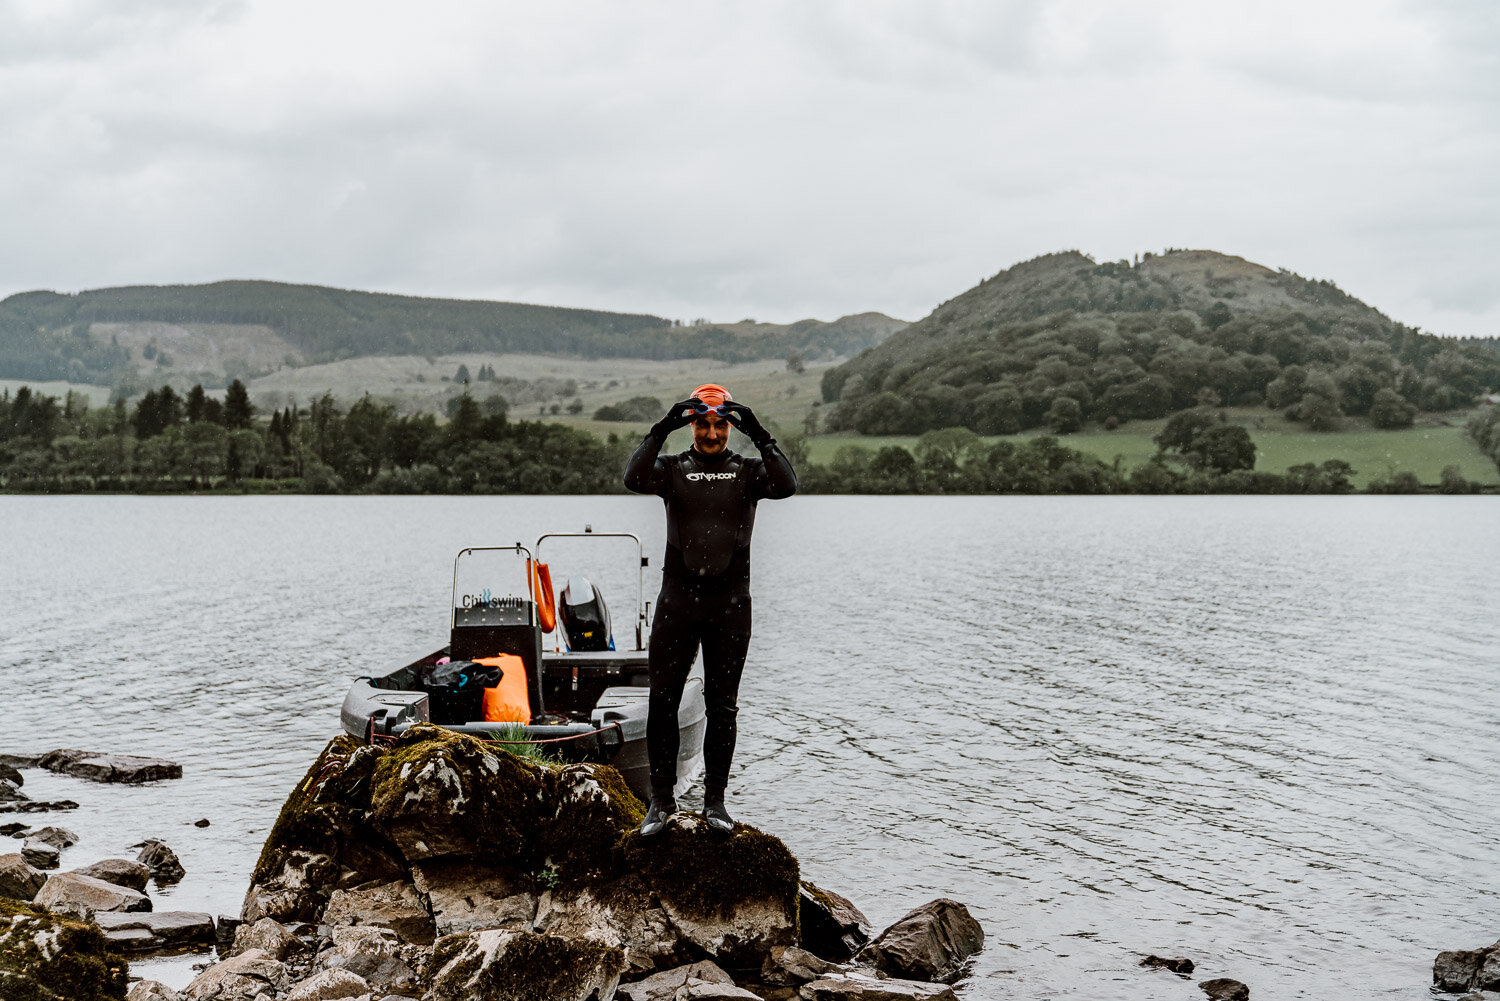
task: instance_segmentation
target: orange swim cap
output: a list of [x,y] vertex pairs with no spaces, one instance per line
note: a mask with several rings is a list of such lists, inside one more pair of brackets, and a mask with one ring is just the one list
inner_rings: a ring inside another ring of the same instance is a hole
[[732,401],[733,397],[726,388],[716,384],[704,384],[695,389],[690,395],[699,399],[705,404],[712,407],[720,406],[726,402]]

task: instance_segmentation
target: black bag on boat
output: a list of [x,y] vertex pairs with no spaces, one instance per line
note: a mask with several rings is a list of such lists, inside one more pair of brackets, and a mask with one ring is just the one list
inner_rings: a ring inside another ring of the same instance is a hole
[[429,698],[429,715],[432,722],[443,724],[473,722],[483,720],[483,689],[499,683],[502,672],[498,667],[461,660],[442,664],[423,666],[418,675],[418,682]]

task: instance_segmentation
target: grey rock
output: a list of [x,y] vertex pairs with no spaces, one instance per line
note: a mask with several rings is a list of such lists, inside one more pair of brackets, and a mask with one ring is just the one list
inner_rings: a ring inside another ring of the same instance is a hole
[[48,870],[57,869],[60,863],[60,852],[58,848],[49,844],[28,839],[23,843],[21,854],[27,863],[39,869]]
[[200,828],[205,828],[211,826],[210,820],[206,818],[201,818],[194,822],[194,826]]
[[37,758],[10,754],[0,754],[0,778],[4,778],[19,786],[25,783],[17,769],[35,767]]
[[1143,967],[1164,969],[1181,976],[1187,976],[1193,973],[1195,966],[1192,960],[1184,958],[1170,958],[1153,955],[1148,955],[1142,959],[1139,965]]
[[37,765],[51,771],[99,782],[133,784],[164,779],[176,779],[182,776],[181,765],[163,759],[70,749],[58,749],[42,755],[37,759]]
[[0,801],[12,802],[17,801],[29,801],[30,797],[21,791],[18,784],[0,777]]
[[945,984],[889,978],[883,979],[852,972],[831,974],[802,986],[797,993],[807,1001],[958,1001],[953,988]]
[[963,904],[940,897],[913,910],[892,925],[857,955],[858,959],[893,977],[921,981],[951,981],[961,974],[968,959],[983,947],[984,931]]
[[257,949],[278,960],[284,960],[290,955],[304,951],[307,947],[280,923],[274,919],[266,917],[252,924],[240,924],[235,933],[232,946],[228,952],[232,955]]
[[624,1001],[675,1001],[678,991],[686,986],[690,980],[700,983],[733,984],[733,978],[710,960],[694,963],[662,971],[635,982],[618,985],[615,997]]
[[1200,982],[1198,986],[1204,991],[1210,1001],[1249,1001],[1250,993],[1248,986],[1241,982],[1230,978],[1217,978]]
[[17,801],[0,802],[0,814],[19,813],[47,813],[75,810],[80,806],[77,802],[69,800],[49,801],[35,801],[23,800]]
[[1494,992],[1500,990],[1500,942],[1491,947],[1480,966],[1478,973],[1472,985],[1475,990]]
[[417,972],[408,961],[398,937],[388,929],[362,926],[331,928],[331,947],[319,953],[314,966],[320,969],[343,969],[359,975],[372,985],[384,988],[403,988],[416,985],[418,979]]
[[685,1001],[763,1001],[761,996],[732,983],[728,984],[689,979],[680,995]]
[[18,900],[31,901],[47,880],[47,876],[29,864],[20,852],[0,855],[0,896]]
[[286,853],[280,869],[267,881],[251,886],[247,892],[240,916],[243,922],[253,923],[263,917],[273,917],[280,921],[313,920],[324,905],[339,867],[326,855],[300,851]]
[[91,865],[74,870],[78,874],[88,876],[141,892],[145,892],[150,873],[149,868],[141,863],[123,859],[105,859]]
[[534,927],[536,931],[572,938],[586,938],[597,943],[623,949],[630,975],[638,975],[687,962],[695,953],[640,876],[628,876],[614,882],[569,893],[544,892],[538,904]]
[[776,947],[768,955],[761,969],[761,983],[779,986],[792,986],[811,981],[832,972],[837,972],[835,965],[821,959],[807,950],[797,947]]
[[263,995],[274,997],[279,992],[286,991],[290,979],[286,966],[260,951],[253,950],[214,964],[191,982],[183,993],[185,1001],[251,1001]]
[[822,889],[804,879],[801,884],[799,897],[800,923],[800,944],[802,948],[829,960],[840,961],[850,958],[870,941],[873,930],[868,918],[848,899],[836,893]]
[[11,823],[0,824],[0,836],[11,837],[20,837],[24,831],[28,829],[28,825],[23,823],[9,822]]
[[27,833],[27,840],[44,842],[61,850],[77,844],[80,839],[79,835],[65,828],[54,826],[47,826],[32,830]]
[[34,899],[35,903],[55,913],[69,914],[88,920],[99,912],[134,912],[151,910],[151,901],[140,892],[77,873],[62,873],[49,878]]
[[221,915],[217,917],[215,924],[216,932],[216,946],[220,954],[226,956],[231,953],[237,931],[242,923],[239,916]]
[[132,985],[126,996],[125,1001],[182,1001],[182,995],[178,992],[157,981],[151,980],[141,980]]
[[622,950],[578,940],[527,932],[494,929],[444,938],[434,950],[433,969],[427,1001],[472,1001],[477,997],[546,997],[550,1001],[583,1001],[613,997],[625,962]]
[[413,864],[411,872],[413,886],[431,914],[437,935],[460,934],[490,928],[531,929],[537,908],[537,899],[531,892],[531,880],[513,868],[484,866],[464,860],[429,860]]
[[157,839],[149,839],[135,846],[141,849],[136,861],[146,865],[158,885],[178,883],[185,876],[185,872],[176,853],[163,842]]
[[433,923],[411,883],[393,882],[367,890],[334,891],[323,914],[323,922],[329,926],[348,925],[366,925],[389,928],[405,942],[421,945],[430,945],[434,939]]
[[336,1001],[340,999],[368,996],[371,986],[361,977],[345,969],[329,969],[321,972],[295,986],[284,1001]]
[[142,912],[96,912],[93,919],[109,940],[130,951],[150,951],[213,943],[216,939],[216,928],[212,916],[203,912],[178,911]]

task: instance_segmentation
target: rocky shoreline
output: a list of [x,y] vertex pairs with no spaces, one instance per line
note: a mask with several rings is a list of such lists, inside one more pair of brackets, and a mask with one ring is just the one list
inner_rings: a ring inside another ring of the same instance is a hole
[[[147,886],[170,886],[184,875],[174,851],[160,841],[143,842],[135,859],[109,859],[61,873],[60,857],[78,838],[64,827],[0,823],[0,833],[22,841],[17,852],[0,851],[0,997],[37,1001],[448,1001],[517,998],[575,1001],[755,1001],[950,1001],[984,945],[984,932],[961,902],[940,898],[916,907],[878,934],[852,901],[802,879],[797,861],[778,838],[741,823],[731,837],[710,830],[697,814],[679,813],[661,836],[647,841],[635,833],[644,807],[607,766],[541,764],[437,727],[418,727],[393,744],[369,747],[343,736],[332,740],[292,792],[266,840],[238,916],[153,910]],[[0,755],[0,806],[27,804],[20,768],[47,768],[98,782],[155,782],[181,776],[170,761],[57,750],[34,758]],[[1434,966],[1433,988],[1475,1001],[1500,998],[1500,943],[1490,947],[1441,953]],[[175,951],[214,952],[217,958],[180,991],[151,980],[130,981],[126,956]],[[1245,983],[1220,977],[1197,982],[1210,1001],[1243,1001],[1251,995]],[[1140,964],[1189,981],[1195,972],[1191,959],[1146,956]],[[9,809],[14,814],[77,809],[69,800],[43,810]]]

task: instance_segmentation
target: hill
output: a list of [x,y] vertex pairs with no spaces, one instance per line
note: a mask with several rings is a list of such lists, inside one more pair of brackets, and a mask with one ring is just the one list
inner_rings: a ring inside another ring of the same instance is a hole
[[476,352],[660,359],[703,357],[729,362],[785,357],[792,352],[828,358],[862,351],[905,323],[869,312],[830,322],[806,320],[791,324],[734,323],[685,325],[656,316],[510,303],[426,298],[259,281],[227,281],[214,284],[109,288],[68,295],[45,291],[16,294],[0,302],[0,378],[102,383],[179,381],[212,384],[273,371],[280,367],[376,356],[429,356]]
[[1326,281],[1313,280],[1212,251],[1173,250],[1128,261],[1098,263],[1078,251],[1051,254],[1018,264],[941,305],[933,313],[825,374],[822,385],[825,402],[839,402],[827,426],[873,434],[909,434],[960,425],[987,435],[1040,427],[1066,433],[1092,421],[1111,426],[1123,420],[1155,418],[1200,404],[1268,405],[1324,429],[1344,414],[1368,415],[1378,427],[1408,426],[1414,412],[1463,408],[1500,386],[1500,354],[1490,342],[1459,342],[1422,333],[1393,320]]

